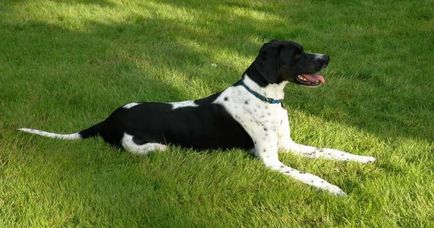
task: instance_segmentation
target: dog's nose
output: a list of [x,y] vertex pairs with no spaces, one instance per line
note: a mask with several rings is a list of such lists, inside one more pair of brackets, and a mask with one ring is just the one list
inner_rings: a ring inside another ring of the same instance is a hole
[[320,59],[321,63],[325,66],[323,67],[327,67],[328,63],[329,65],[330,57],[327,55],[322,55],[324,56]]

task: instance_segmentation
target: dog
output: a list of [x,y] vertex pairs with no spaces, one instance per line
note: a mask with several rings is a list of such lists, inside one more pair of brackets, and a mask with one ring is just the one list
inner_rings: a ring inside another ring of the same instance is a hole
[[320,148],[298,144],[291,139],[287,112],[282,103],[284,96],[284,88],[289,82],[309,87],[316,87],[326,82],[324,76],[320,74],[321,70],[327,67],[330,59],[328,55],[305,52],[301,45],[293,41],[273,40],[261,46],[258,56],[242,75],[241,80],[224,90],[202,99],[170,103],[152,102],[135,102],[124,105],[116,110],[105,120],[91,127],[73,134],[61,134],[26,128],[21,128],[17,130],[43,136],[66,140],[77,140],[100,136],[108,143],[136,154],[147,154],[153,151],[164,151],[171,145],[199,150],[240,148],[250,151],[260,159],[265,166],[280,173],[312,186],[329,192],[336,195],[346,195],[340,188],[312,174],[301,172],[282,163],[278,157],[278,152],[290,152],[311,158],[318,158],[365,163],[374,162],[375,158],[368,156],[361,156],[334,149]]

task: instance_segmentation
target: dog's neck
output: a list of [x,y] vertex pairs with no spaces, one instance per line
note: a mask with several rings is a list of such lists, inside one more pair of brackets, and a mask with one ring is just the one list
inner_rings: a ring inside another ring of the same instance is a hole
[[288,82],[284,81],[278,84],[269,84],[263,87],[260,86],[246,74],[245,74],[242,79],[242,80],[246,86],[247,86],[254,91],[266,97],[272,98],[278,100],[283,100],[284,98],[284,88]]

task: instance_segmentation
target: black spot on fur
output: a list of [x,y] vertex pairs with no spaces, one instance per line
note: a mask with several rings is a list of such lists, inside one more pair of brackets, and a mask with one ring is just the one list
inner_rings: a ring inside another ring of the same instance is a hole
[[247,105],[249,102],[246,100],[244,103]]
[[224,97],[224,101],[228,101],[228,97]]
[[264,127],[264,131],[267,131],[269,129],[265,128]]

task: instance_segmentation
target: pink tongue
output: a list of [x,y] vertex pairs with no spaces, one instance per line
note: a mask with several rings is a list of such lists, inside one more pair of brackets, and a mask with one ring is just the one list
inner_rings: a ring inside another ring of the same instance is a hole
[[325,80],[323,76],[319,74],[315,75],[305,74],[303,76],[308,80],[312,82],[315,82],[320,81],[321,83],[325,83]]

